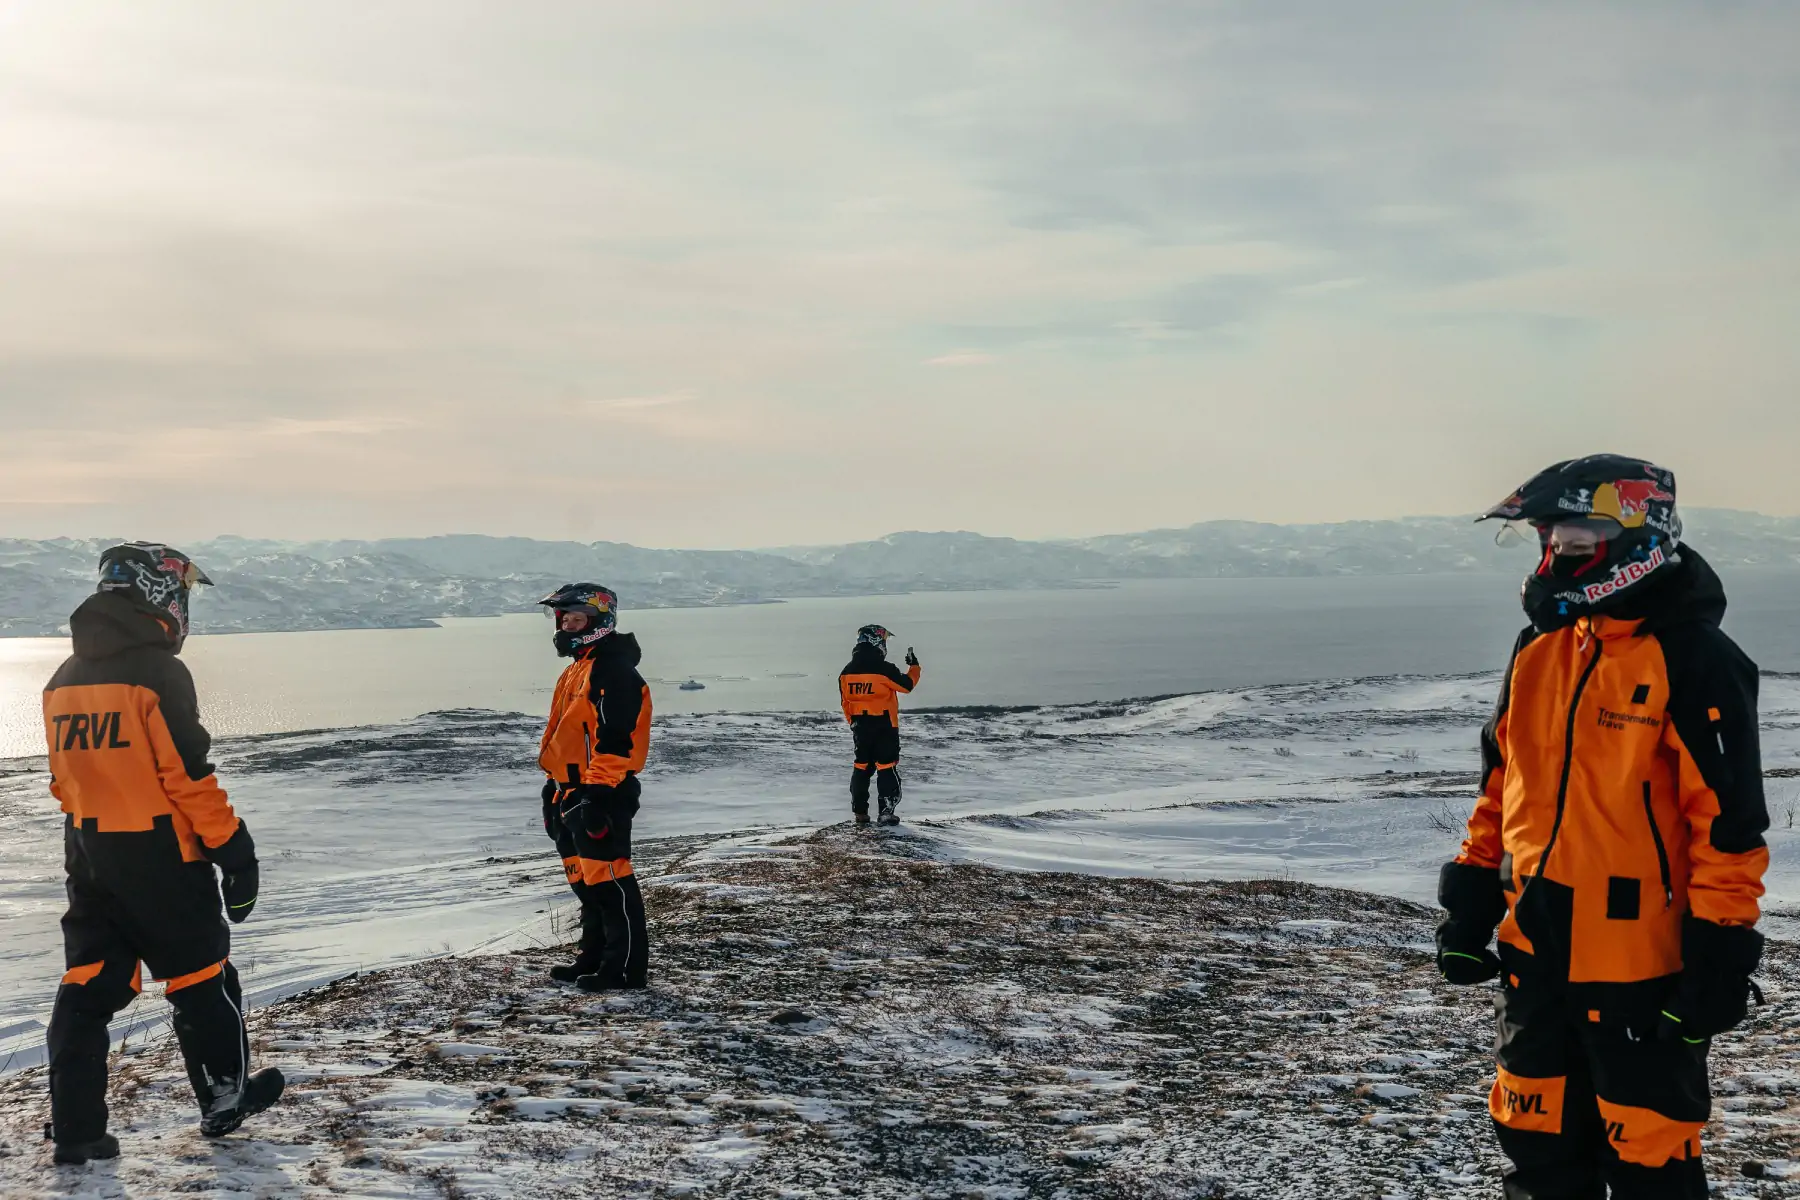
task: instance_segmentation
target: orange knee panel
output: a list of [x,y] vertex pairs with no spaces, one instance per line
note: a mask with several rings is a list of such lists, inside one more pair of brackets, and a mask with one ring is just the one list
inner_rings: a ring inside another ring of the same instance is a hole
[[1517,1076],[1501,1067],[1490,1094],[1489,1110],[1495,1122],[1515,1130],[1558,1134],[1562,1132],[1566,1077],[1534,1078]]
[[[83,986],[93,981],[105,968],[105,960],[85,964],[69,969],[62,978],[61,984]],[[142,983],[142,965],[140,961],[134,963],[130,985],[132,992],[140,992]]]
[[588,884],[603,883],[630,876],[634,873],[631,861],[627,858],[608,861],[582,858],[577,860],[580,867],[582,881]]
[[85,985],[95,978],[104,968],[105,964],[104,960],[75,967],[67,971],[61,980],[62,984]]
[[1599,1098],[1598,1106],[1606,1128],[1609,1145],[1622,1161],[1652,1168],[1661,1167],[1676,1159],[1697,1157],[1700,1152],[1700,1135],[1705,1123],[1677,1121],[1650,1109],[1623,1105]]
[[165,994],[175,992],[204,982],[218,976],[222,973],[225,963],[221,961],[199,970],[165,980]]

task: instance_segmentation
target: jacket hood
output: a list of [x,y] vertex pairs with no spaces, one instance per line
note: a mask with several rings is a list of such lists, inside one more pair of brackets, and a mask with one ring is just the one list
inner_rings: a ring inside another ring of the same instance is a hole
[[853,649],[851,662],[865,661],[886,662],[888,657],[879,648],[869,643],[859,642]]
[[1633,598],[1628,605],[1605,615],[1627,619],[1642,618],[1647,631],[1690,623],[1719,625],[1728,606],[1722,582],[1716,572],[1698,552],[1684,544],[1680,550],[1681,562],[1639,597]]
[[167,627],[120,595],[109,593],[97,593],[88,597],[71,615],[70,624],[75,656],[89,660],[104,659],[134,648],[149,647],[174,652],[174,645]]
[[640,647],[633,633],[614,632],[596,644],[587,657],[598,666],[636,668],[641,661],[642,656]]

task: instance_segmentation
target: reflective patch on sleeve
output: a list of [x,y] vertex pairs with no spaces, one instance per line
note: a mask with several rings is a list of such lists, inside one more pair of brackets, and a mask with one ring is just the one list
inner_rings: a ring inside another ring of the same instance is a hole
[[1489,1110],[1495,1122],[1514,1130],[1560,1134],[1562,1130],[1566,1077],[1538,1078],[1521,1077],[1501,1068],[1490,1094]]
[[1700,1134],[1705,1122],[1677,1121],[1650,1109],[1617,1104],[1599,1098],[1598,1104],[1609,1145],[1622,1161],[1652,1168],[1661,1167],[1673,1160],[1694,1157],[1699,1153]]

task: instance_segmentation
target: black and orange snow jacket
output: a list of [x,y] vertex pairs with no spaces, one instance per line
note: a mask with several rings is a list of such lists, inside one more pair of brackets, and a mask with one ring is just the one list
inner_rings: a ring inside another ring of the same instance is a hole
[[199,719],[193,678],[173,650],[166,627],[119,596],[96,593],[70,617],[74,654],[57,670],[42,694],[52,793],[65,811],[70,871],[81,869],[115,894],[165,886],[186,863],[212,861],[232,871],[255,861],[254,846],[207,760],[212,741]]
[[911,691],[920,681],[921,669],[918,665],[909,666],[904,673],[888,660],[875,646],[860,642],[855,648],[851,660],[840,673],[840,697],[846,721],[853,724],[858,717],[883,717],[896,729],[899,724],[898,695]]
[[634,635],[614,632],[565,668],[555,688],[548,723],[540,745],[539,767],[556,783],[615,787],[644,768],[649,748],[652,702],[647,685],[637,669],[642,654]]
[[1552,632],[1524,631],[1517,641],[1496,710],[1481,736],[1483,788],[1456,863],[1467,879],[1444,897],[1456,920],[1457,889],[1497,885],[1501,958],[1510,973],[1608,988],[1659,980],[1682,970],[1683,914],[1722,926],[1755,924],[1769,855],[1757,722],[1758,669],[1719,627],[1726,601],[1718,577],[1699,555],[1684,547],[1684,562],[1626,613],[1591,618]]

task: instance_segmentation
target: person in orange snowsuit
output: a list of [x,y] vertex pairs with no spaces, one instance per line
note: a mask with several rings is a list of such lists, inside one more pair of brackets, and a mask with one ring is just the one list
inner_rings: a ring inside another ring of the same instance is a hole
[[1642,460],[1600,454],[1549,467],[1483,516],[1531,524],[1544,554],[1522,590],[1530,625],[1517,639],[1494,716],[1481,733],[1482,791],[1460,852],[1441,872],[1438,963],[1451,983],[1472,984],[1500,977],[1496,1079],[1488,1105],[1510,1166],[1503,1187],[1509,1200],[1689,1198],[1707,1195],[1699,1135],[1710,1113],[1707,1061],[1710,1039],[1744,1020],[1764,939],[1755,929],[1769,855],[1757,723],[1758,669],[1719,627],[1726,600],[1717,574],[1682,538],[1672,473]]
[[62,919],[66,972],[57,991],[48,1036],[53,1161],[72,1164],[118,1156],[106,1103],[110,1019],[141,993],[144,970],[165,985],[176,1035],[208,1136],[224,1135],[280,1097],[284,1078],[274,1067],[252,1073],[239,976],[230,960],[230,925],[247,919],[258,897],[259,873],[255,845],[207,761],[212,740],[200,722],[194,680],[178,656],[188,632],[190,591],[210,581],[185,554],[160,544],[130,543],[109,548],[101,557],[98,589],[70,617],[74,653],[57,671],[42,694],[52,793],[67,815],[64,828],[67,910]]
[[611,590],[589,582],[565,585],[540,601],[557,624],[553,640],[559,655],[573,659],[558,679],[538,761],[547,778],[541,792],[546,833],[556,841],[568,882],[581,904],[582,932],[576,961],[551,968],[551,978],[595,991],[646,987],[648,958],[647,921],[631,858],[631,830],[641,793],[638,777],[647,760],[652,712],[649,688],[637,669],[642,655],[634,635],[616,631],[618,598]]
[[922,677],[919,660],[909,647],[906,656],[907,671],[902,672],[887,659],[886,643],[891,635],[884,626],[870,625],[860,628],[851,659],[839,675],[842,713],[853,732],[855,758],[850,787],[855,824],[868,825],[870,780],[875,779],[879,801],[878,818],[881,825],[897,825],[902,786],[899,768],[899,695],[910,693]]

